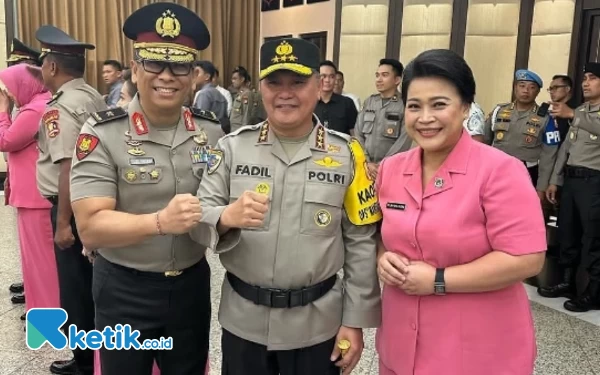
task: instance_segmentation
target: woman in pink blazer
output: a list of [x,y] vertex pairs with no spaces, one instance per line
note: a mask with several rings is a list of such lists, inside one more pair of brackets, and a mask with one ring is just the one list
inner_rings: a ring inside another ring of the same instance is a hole
[[[23,279],[26,290],[26,309],[37,308],[60,308],[58,281],[50,215],[51,203],[41,196],[37,188],[36,177],[36,163],[38,156],[36,136],[44,109],[51,96],[42,83],[40,70],[24,64],[19,64],[0,71],[0,80],[5,88],[0,94],[0,152],[8,152],[9,183],[11,190],[8,203],[17,209],[17,222],[20,246]],[[15,117],[11,120],[10,107],[11,99],[19,109]]]
[[382,322],[376,343],[380,358],[380,375],[529,375],[533,374],[536,351],[534,331],[529,302],[521,281],[537,274],[543,265],[546,246],[545,227],[539,200],[523,163],[509,155],[471,139],[462,126],[475,95],[475,83],[471,70],[462,58],[449,50],[429,50],[413,60],[404,72],[402,93],[405,104],[405,129],[419,147],[385,159],[380,166],[377,179],[377,191],[383,215],[381,234],[382,238],[378,253],[378,273],[384,282]]

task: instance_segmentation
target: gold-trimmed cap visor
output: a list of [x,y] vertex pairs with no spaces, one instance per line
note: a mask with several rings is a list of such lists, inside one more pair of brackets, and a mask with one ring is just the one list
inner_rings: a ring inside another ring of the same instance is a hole
[[266,42],[261,46],[260,57],[260,66],[259,81],[276,71],[283,70],[288,70],[303,76],[309,76],[319,69],[320,59],[320,50],[316,45],[308,41],[297,38],[284,38]]
[[190,63],[196,61],[197,50],[186,46],[173,43],[157,43],[149,42],[147,43],[134,43],[134,47],[137,59],[156,61],[160,61],[182,63]]

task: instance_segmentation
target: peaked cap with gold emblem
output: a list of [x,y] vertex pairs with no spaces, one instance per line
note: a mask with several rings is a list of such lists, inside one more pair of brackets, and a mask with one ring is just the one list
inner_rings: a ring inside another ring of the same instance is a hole
[[266,42],[261,46],[260,57],[260,69],[259,80],[263,79],[272,73],[279,70],[288,70],[303,76],[309,76],[319,69],[320,59],[320,50],[314,43],[298,38],[283,38]]
[[173,3],[160,2],[147,5],[137,10],[126,19],[123,27],[123,31],[126,37],[133,40],[137,58],[143,60],[162,61],[178,63],[189,63],[195,61],[199,50],[205,50],[210,45],[210,33],[202,19],[189,9],[180,5]]
[[36,32],[35,36],[42,46],[41,53],[39,57],[41,62],[47,55],[52,53],[55,54],[85,57],[86,50],[94,50],[95,46],[92,44],[81,42],[73,38],[61,29],[51,25],[42,25]]
[[13,38],[10,54],[6,61],[8,63],[13,63],[30,60],[36,63],[36,65],[39,65],[39,60],[40,52],[29,47],[22,42],[18,38]]

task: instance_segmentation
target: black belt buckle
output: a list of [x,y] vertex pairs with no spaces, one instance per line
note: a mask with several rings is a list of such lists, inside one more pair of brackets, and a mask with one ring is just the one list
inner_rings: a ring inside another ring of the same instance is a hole
[[275,308],[288,308],[290,304],[290,292],[291,291],[287,290],[268,288],[259,289],[259,304],[269,306]]

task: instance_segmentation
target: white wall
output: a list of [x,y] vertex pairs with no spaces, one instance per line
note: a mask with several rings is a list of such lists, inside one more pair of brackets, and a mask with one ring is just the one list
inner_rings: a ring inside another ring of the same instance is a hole
[[312,4],[306,4],[287,8],[283,7],[283,0],[279,10],[261,12],[261,44],[265,37],[269,37],[292,34],[292,36],[297,37],[301,34],[306,33],[327,31],[327,59],[333,60],[334,31],[335,17],[335,0],[328,1]]

